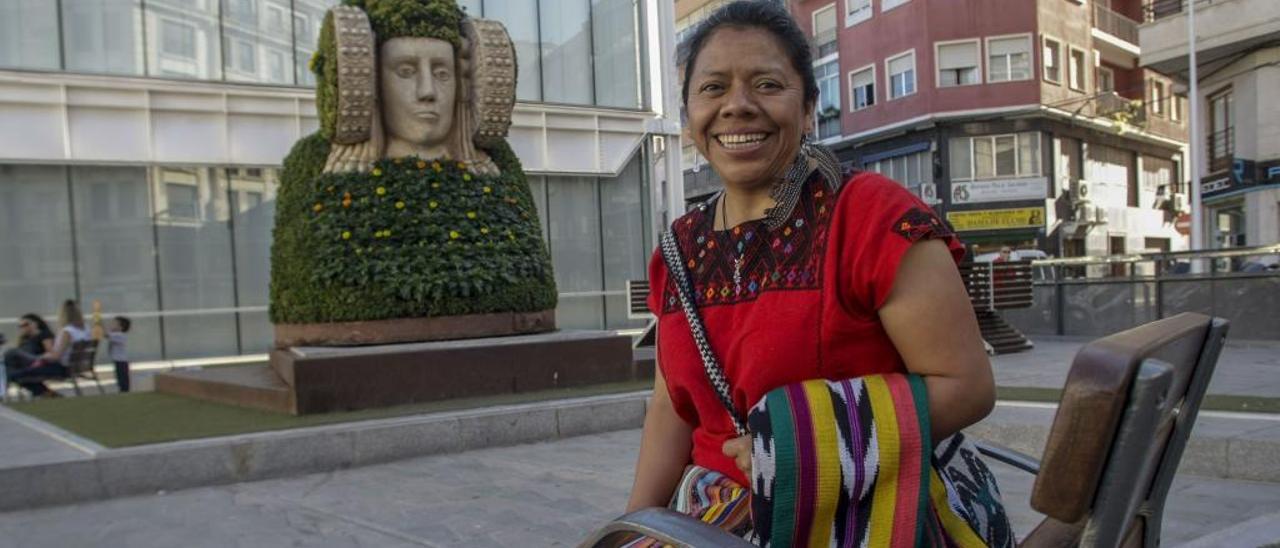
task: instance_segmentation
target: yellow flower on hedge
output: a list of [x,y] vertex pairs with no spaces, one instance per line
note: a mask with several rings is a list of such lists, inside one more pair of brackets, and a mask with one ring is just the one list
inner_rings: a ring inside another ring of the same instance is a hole
[[376,187],[376,194],[380,196],[385,195],[386,191],[385,187]]
[[438,202],[437,202],[433,200],[429,202],[429,208],[434,209],[438,207]]
[[472,178],[470,174],[465,174],[464,172],[463,179],[465,181],[471,181]]
[[341,235],[342,239],[345,240],[349,240],[352,234],[348,231],[343,231]]
[[433,182],[431,186],[432,186],[433,189],[437,189],[440,188],[440,183],[438,182]]
[[464,162],[459,162],[456,164],[459,169],[463,169],[464,171],[467,167],[467,164]]
[[380,168],[374,168],[371,173],[375,177],[379,177],[382,173],[382,172]]
[[450,238],[453,239],[457,239],[461,236],[459,232],[455,230],[456,231],[450,231]]
[[335,187],[334,186],[330,186],[326,189],[329,193],[333,193],[335,191]]
[[383,231],[383,237],[389,237],[392,235],[392,231],[389,229]]
[[397,201],[395,205],[396,209],[402,209],[405,207],[405,203],[402,201]]
[[432,167],[434,171],[438,172],[442,171],[442,167],[439,162],[432,162]]
[[483,188],[483,192],[487,194],[492,192],[492,191],[491,187],[487,186],[484,186]]
[[466,213],[467,218],[470,219],[476,219],[477,215],[475,211],[470,211]]
[[317,203],[313,206],[313,210],[318,213],[318,212],[322,211],[323,207],[323,203]]
[[425,161],[421,160],[419,160],[416,165],[417,165],[418,169],[425,169],[427,165]]

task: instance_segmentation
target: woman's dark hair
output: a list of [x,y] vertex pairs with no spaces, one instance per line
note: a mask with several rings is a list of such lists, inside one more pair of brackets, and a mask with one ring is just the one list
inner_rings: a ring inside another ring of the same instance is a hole
[[758,28],[767,31],[777,39],[785,52],[793,68],[803,78],[805,102],[810,103],[819,98],[815,74],[812,65],[812,55],[809,43],[803,31],[784,7],[772,1],[762,0],[739,0],[721,7],[696,26],[694,30],[678,48],[680,61],[684,66],[684,76],[682,84],[682,105],[687,105],[689,88],[693,67],[697,57],[713,33],[723,27]]
[[36,326],[38,333],[37,337],[43,338],[53,336],[52,332],[47,323],[38,315],[34,313],[28,313],[21,316],[20,320],[28,321],[32,323]]

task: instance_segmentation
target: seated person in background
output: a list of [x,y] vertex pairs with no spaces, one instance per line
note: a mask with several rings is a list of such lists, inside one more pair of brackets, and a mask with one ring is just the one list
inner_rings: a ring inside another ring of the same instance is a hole
[[108,349],[109,356],[115,367],[115,374],[118,388],[120,393],[127,393],[130,389],[129,363],[126,350],[127,334],[131,326],[131,320],[122,316],[116,316],[107,329]]
[[27,368],[42,355],[53,348],[54,336],[47,324],[38,314],[29,313],[19,317],[17,346],[4,352],[3,358],[6,372],[8,374]]
[[30,391],[34,397],[59,397],[58,393],[50,390],[40,379],[66,377],[68,373],[65,363],[69,360],[73,343],[91,339],[89,331],[86,327],[81,310],[74,300],[66,300],[59,314],[60,330],[54,339],[52,347],[23,369],[10,374],[9,379]]

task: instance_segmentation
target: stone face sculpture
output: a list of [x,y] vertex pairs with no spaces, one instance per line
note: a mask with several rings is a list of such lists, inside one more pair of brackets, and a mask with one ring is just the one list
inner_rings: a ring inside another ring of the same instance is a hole
[[317,74],[317,105],[322,130],[298,142],[285,161],[278,198],[272,260],[270,318],[275,325],[277,346],[362,344],[430,340],[545,331],[553,328],[556,293],[549,259],[530,191],[518,161],[505,141],[515,100],[516,60],[511,40],[500,23],[466,17],[451,0],[348,0],[327,15],[311,69]]

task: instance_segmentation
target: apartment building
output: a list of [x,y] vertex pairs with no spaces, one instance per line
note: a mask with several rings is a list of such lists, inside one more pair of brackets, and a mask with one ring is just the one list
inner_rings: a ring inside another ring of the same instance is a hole
[[[1280,89],[1280,6],[1273,0],[1199,0],[1195,7],[1199,123],[1197,133],[1191,136],[1192,145],[1200,151],[1197,172],[1200,180],[1204,219],[1204,246],[1214,248],[1267,245],[1280,242],[1280,110],[1268,95]],[[1187,0],[1157,0],[1146,5],[1146,22],[1139,28],[1140,65],[1172,75],[1181,89],[1191,82],[1188,36],[1189,6]]]
[[1005,246],[1041,249],[1054,256],[1102,255],[1185,248],[1187,239],[1177,220],[1187,209],[1182,171],[1187,105],[1169,77],[1139,65],[1138,25],[1144,9],[1138,0],[955,0],[791,0],[792,13],[811,36],[821,96],[816,115],[817,137],[853,168],[882,172],[913,190],[940,212],[979,253]]

